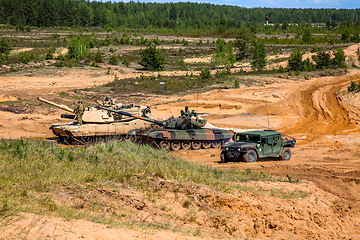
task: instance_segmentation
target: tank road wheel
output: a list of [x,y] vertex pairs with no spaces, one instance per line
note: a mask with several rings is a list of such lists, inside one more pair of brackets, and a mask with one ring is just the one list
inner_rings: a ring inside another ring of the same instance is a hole
[[180,150],[181,146],[181,143],[178,141],[174,141],[169,145],[171,145],[171,149],[175,151],[176,151]]
[[288,148],[283,148],[282,153],[280,156],[280,160],[286,160],[286,161],[290,160],[291,156],[291,150]]
[[189,150],[191,146],[191,145],[190,141],[183,141],[181,145],[184,150]]
[[191,146],[193,150],[197,150],[201,148],[201,142],[196,140],[197,141],[192,141]]
[[202,144],[202,148],[207,149],[209,149],[211,146],[211,142],[209,141],[203,141]]
[[257,153],[252,149],[250,149],[243,157],[244,161],[249,162],[256,162],[257,160]]
[[163,150],[169,150],[170,149],[170,145],[169,141],[165,140],[163,140],[159,142],[159,147]]
[[135,142],[135,137],[136,136],[127,134],[125,138],[125,141],[128,142]]
[[219,140],[215,140],[211,142],[211,146],[214,148],[219,148],[221,144],[221,141]]

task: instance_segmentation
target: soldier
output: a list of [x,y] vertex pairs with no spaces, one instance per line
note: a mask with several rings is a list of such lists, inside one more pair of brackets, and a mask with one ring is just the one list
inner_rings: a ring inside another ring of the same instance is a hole
[[185,107],[185,113],[182,109],[181,112],[181,116],[190,117],[191,116],[191,112],[188,110],[188,106]]
[[104,102],[103,100],[103,105],[108,107],[112,105],[113,105],[113,103],[112,99],[108,96],[106,96]]
[[85,109],[81,100],[78,101],[78,104],[77,108],[73,111],[77,114],[77,118],[79,125],[82,125],[82,117],[84,113]]
[[191,112],[189,110],[187,105],[185,108],[185,116],[190,117],[191,116]]

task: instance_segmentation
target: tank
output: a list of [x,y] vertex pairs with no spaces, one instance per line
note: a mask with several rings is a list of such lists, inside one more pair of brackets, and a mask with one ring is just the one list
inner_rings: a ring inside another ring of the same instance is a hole
[[53,134],[57,136],[57,141],[60,143],[73,144],[84,144],[87,142],[103,140],[107,139],[128,140],[127,133],[133,129],[144,129],[153,126],[154,124],[150,122],[145,122],[136,118],[101,109],[100,107],[106,107],[110,109],[123,111],[132,114],[137,114],[148,118],[151,114],[151,109],[147,106],[131,104],[131,105],[115,104],[113,100],[106,100],[97,104],[97,105],[86,107],[82,119],[82,125],[78,124],[76,113],[75,115],[75,110],[65,105],[55,103],[42,98],[37,99],[41,101],[74,114],[62,114],[60,118],[65,118],[73,121],[66,123],[56,123],[51,125],[50,128],[52,130]]
[[178,150],[182,149],[187,150],[191,149],[196,150],[202,148],[207,149],[212,147],[217,148],[226,143],[228,143],[235,133],[230,130],[215,129],[205,128],[206,120],[200,118],[194,110],[191,113],[187,111],[181,111],[181,117],[171,119],[163,121],[156,120],[143,116],[139,116],[123,111],[100,106],[101,109],[116,113],[141,120],[151,123],[156,124],[157,127],[153,127],[149,130],[135,129],[130,131],[128,134],[134,140],[138,140],[142,143],[146,143],[165,150]]

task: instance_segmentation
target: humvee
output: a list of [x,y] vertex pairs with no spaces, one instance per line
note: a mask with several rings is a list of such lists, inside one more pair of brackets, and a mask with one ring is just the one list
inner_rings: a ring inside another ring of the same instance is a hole
[[269,130],[255,130],[257,131],[252,131],[237,133],[234,134],[233,139],[234,142],[225,145],[221,147],[221,162],[225,162],[229,161],[233,159],[242,159],[247,162],[256,162],[258,158],[274,157],[278,156],[280,160],[290,160],[291,156],[291,152],[290,148],[294,148],[296,141],[294,138],[287,136],[282,135],[280,132]]

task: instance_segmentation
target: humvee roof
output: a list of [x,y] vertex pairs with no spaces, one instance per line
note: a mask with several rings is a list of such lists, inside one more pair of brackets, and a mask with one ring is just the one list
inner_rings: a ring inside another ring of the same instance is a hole
[[241,134],[251,134],[256,135],[267,136],[276,134],[280,134],[279,132],[270,130],[253,130],[255,131],[250,131],[238,133]]

